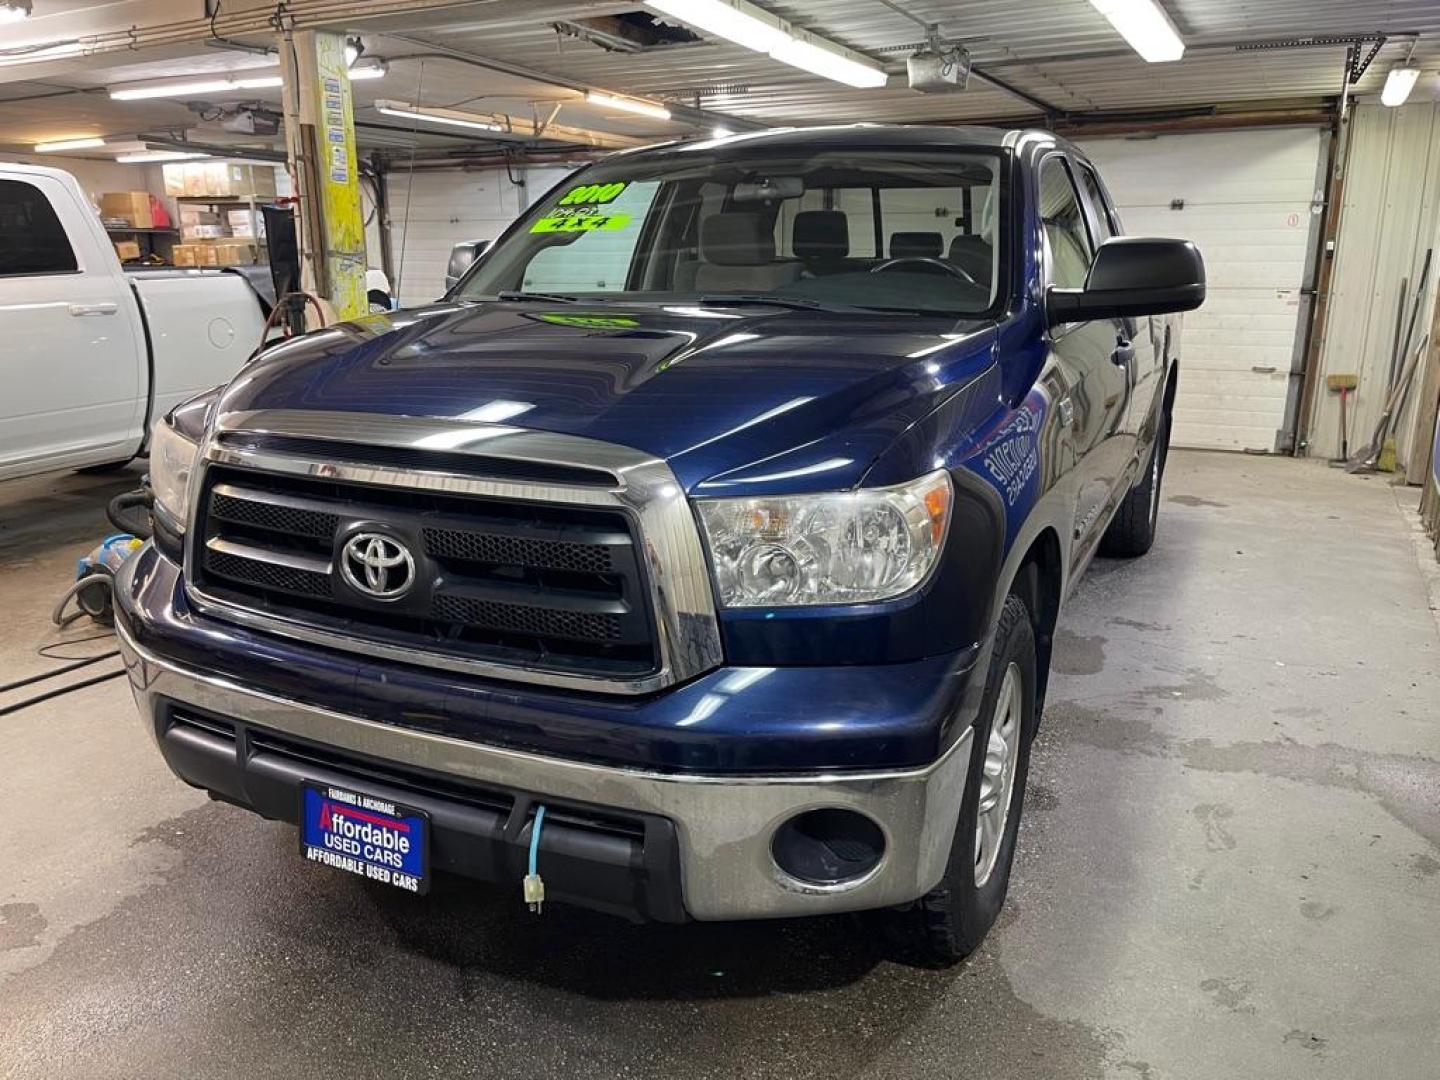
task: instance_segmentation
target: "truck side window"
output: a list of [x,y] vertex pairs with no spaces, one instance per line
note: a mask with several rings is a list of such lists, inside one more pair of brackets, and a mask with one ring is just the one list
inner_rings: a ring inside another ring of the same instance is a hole
[[0,276],[16,276],[77,272],[78,265],[73,251],[59,220],[45,195],[34,185],[16,180],[0,180]]
[[1076,188],[1069,170],[1060,157],[1049,157],[1042,165],[1039,181],[1039,208],[1043,224],[1048,282],[1060,288],[1083,288],[1093,257],[1093,250]]
[[1096,212],[1100,229],[1099,242],[1103,242],[1118,234],[1120,230],[1115,212],[1106,195],[1094,170],[1087,166],[1081,165],[1081,176],[1091,203]]

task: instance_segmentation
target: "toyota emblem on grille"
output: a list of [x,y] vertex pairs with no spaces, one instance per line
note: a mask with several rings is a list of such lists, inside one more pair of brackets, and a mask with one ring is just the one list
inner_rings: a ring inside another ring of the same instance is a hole
[[412,587],[415,577],[414,557],[406,546],[394,537],[377,533],[366,532],[353,535],[345,543],[340,559],[342,576],[355,590],[373,599],[390,600],[401,598]]

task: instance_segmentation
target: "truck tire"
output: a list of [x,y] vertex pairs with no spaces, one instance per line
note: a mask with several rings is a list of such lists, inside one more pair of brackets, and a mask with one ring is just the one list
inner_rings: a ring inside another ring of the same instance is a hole
[[1101,540],[1098,553],[1107,557],[1132,558],[1146,554],[1153,544],[1157,523],[1161,488],[1168,449],[1169,419],[1162,413],[1159,419],[1149,461],[1141,476],[1126,495]]
[[[1024,601],[1013,593],[1007,598],[999,621],[980,710],[975,725],[965,791],[945,873],[937,887],[907,908],[885,913],[888,935],[924,963],[940,966],[955,964],[979,946],[994,923],[1005,901],[1022,810],[1031,741],[1035,728],[1036,650],[1033,626]],[[988,805],[983,812],[986,824],[982,831],[982,795]]]
[[392,307],[390,295],[378,289],[372,289],[367,292],[367,302],[369,314],[389,311]]

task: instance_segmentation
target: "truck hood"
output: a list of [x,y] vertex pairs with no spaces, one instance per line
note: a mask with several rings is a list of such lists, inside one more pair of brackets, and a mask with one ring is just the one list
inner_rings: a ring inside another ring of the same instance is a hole
[[992,367],[994,323],[922,316],[858,314],[752,307],[492,302],[442,305],[365,317],[275,346],[234,380],[224,395],[224,410],[307,409],[489,421],[623,444],[667,459],[686,489],[722,489],[741,483],[757,493],[776,478],[789,490],[853,487],[883,449],[942,400]]

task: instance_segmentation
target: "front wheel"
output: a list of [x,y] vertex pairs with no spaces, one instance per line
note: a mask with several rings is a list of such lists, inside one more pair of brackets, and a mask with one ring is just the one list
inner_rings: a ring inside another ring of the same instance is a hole
[[974,725],[966,787],[945,873],[937,887],[907,908],[885,913],[890,929],[904,947],[929,963],[947,965],[957,962],[979,946],[997,918],[1007,894],[1028,771],[1030,744],[1035,728],[1036,648],[1033,628],[1026,605],[1019,596],[1008,596],[999,620],[979,716]]
[[1149,461],[1140,477],[1127,493],[1101,540],[1098,553],[1109,557],[1132,558],[1149,552],[1155,538],[1161,487],[1168,448],[1169,430],[1168,418],[1162,413],[1158,421]]

